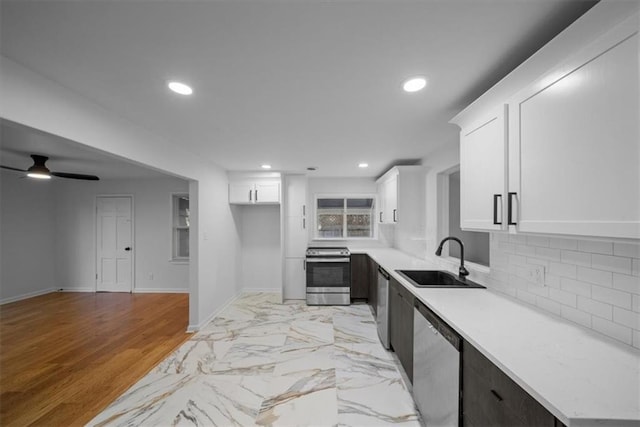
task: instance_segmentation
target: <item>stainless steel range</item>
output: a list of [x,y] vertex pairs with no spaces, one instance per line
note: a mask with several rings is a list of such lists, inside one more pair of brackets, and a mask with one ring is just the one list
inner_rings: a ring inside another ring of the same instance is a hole
[[344,247],[309,247],[306,252],[306,301],[308,305],[350,305],[350,300],[351,274],[350,273],[350,252],[348,248]]

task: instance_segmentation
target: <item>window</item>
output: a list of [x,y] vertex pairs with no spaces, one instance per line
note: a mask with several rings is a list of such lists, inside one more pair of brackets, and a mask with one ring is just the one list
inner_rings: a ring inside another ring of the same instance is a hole
[[177,261],[185,261],[189,260],[189,225],[190,227],[189,196],[186,194],[174,194],[172,197],[172,260]]
[[[448,235],[458,237],[464,242],[465,248],[465,261],[479,264],[485,266],[489,266],[489,232],[464,231],[460,229],[460,171],[449,174],[449,226]],[[449,256],[460,259],[460,249],[458,245],[454,244],[449,245]]]
[[370,238],[374,237],[374,197],[316,197],[316,228],[315,237],[319,239],[347,239]]

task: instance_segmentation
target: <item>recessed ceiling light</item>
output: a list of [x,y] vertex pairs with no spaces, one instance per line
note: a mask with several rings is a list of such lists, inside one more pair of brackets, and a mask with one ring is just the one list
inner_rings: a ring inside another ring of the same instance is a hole
[[369,165],[366,163],[359,163],[358,166],[360,168],[367,168]]
[[403,83],[403,89],[407,92],[416,92],[421,90],[426,86],[427,82],[425,78],[423,77],[414,77],[407,80]]
[[175,81],[172,81],[168,83],[168,85],[169,89],[176,93],[183,95],[190,95],[194,92],[193,91],[191,87],[183,83]]
[[264,169],[271,169],[272,167],[272,166],[268,164],[264,164],[260,166]]

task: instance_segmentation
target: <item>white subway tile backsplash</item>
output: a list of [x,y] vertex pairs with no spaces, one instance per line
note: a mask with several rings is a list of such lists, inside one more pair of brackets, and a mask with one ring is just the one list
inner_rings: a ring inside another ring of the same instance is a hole
[[552,313],[556,315],[561,316],[561,309],[562,305],[559,303],[550,299],[540,296],[536,296],[536,306],[544,310]]
[[560,289],[561,287],[561,280],[560,276],[556,276],[552,274],[547,273],[546,275],[545,273],[545,285],[553,288]]
[[[597,331],[640,349],[640,241],[615,242],[611,241],[536,235],[491,233],[491,268],[487,285],[494,290],[514,297],[526,303],[575,323]],[[531,281],[531,268],[536,265],[545,267],[544,286]]]
[[640,295],[640,277],[625,275],[617,273],[613,273],[613,288],[622,291]]
[[573,307],[577,307],[577,295],[563,290],[550,288],[549,291],[549,297],[553,300],[562,304]]
[[546,259],[552,261],[560,261],[561,259],[561,251],[558,249],[547,248],[541,247],[536,247],[536,256],[541,257],[539,258]]
[[552,237],[549,240],[549,246],[552,248],[571,250],[577,250],[578,244],[577,239],[572,239]]
[[613,307],[612,305],[590,299],[582,296],[577,296],[577,308],[580,310],[593,315],[611,320],[613,317]]
[[516,292],[516,298],[521,300],[532,305],[536,305],[536,297],[535,295],[531,293],[526,291],[527,290],[518,289]]
[[520,255],[510,254],[508,258],[511,265],[523,266],[527,266],[526,257]]
[[582,240],[578,240],[578,250],[584,252],[603,254],[607,254],[609,255],[613,254],[613,243],[604,241]]
[[629,327],[633,329],[640,330],[640,313],[638,313],[620,308],[618,307],[614,307],[613,314],[613,322]]
[[631,258],[618,257],[605,255],[592,254],[592,268],[602,270],[627,274],[631,274]]
[[586,283],[567,278],[561,277],[561,289],[565,291],[573,293],[577,295],[580,295],[591,298],[591,285]]
[[613,273],[607,271],[591,269],[586,267],[578,266],[577,269],[577,278],[578,280],[602,286],[612,287],[613,278],[612,280]]
[[577,276],[577,266],[570,264],[564,264],[559,262],[555,262],[551,261],[553,262],[549,262],[549,273],[552,274],[563,277],[575,279]]
[[524,245],[520,245],[518,244],[515,249],[517,254],[526,256],[529,255],[534,255],[535,253],[535,247],[531,246]]
[[589,313],[567,306],[563,305],[561,308],[561,317],[573,322],[581,325],[590,328],[592,327],[591,323],[592,317]]
[[635,258],[640,260],[640,242],[636,243],[618,243],[614,243],[613,254],[617,256]]
[[592,317],[592,323],[593,329],[618,340],[630,345],[632,344],[632,329],[628,327],[617,324],[608,320],[596,317]]
[[632,306],[632,298],[630,293],[620,291],[613,289],[598,286],[594,285],[591,288],[591,295],[592,299],[610,304],[630,310]]
[[528,246],[549,247],[550,243],[549,238],[545,236],[532,236],[530,235],[526,237],[526,242]]
[[562,263],[565,263],[579,265],[589,267],[591,266],[591,254],[582,252],[566,250],[561,250],[561,259]]

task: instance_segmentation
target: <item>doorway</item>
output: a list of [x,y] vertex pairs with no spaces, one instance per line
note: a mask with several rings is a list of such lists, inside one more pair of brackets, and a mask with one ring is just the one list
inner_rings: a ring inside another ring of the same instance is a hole
[[134,249],[132,244],[133,240],[133,196],[96,196],[96,291],[113,292],[133,292],[133,265]]

